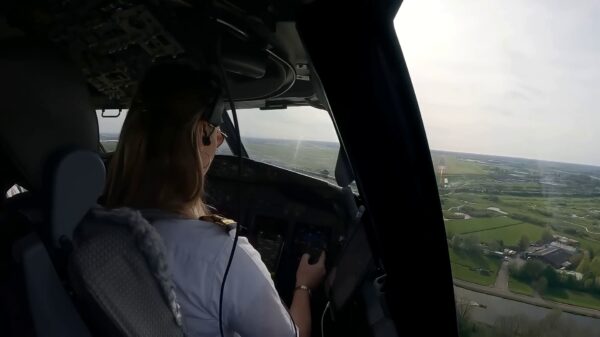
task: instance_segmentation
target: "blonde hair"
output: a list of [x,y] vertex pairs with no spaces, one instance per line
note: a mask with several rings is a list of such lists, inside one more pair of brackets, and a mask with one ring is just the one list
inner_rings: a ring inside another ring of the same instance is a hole
[[139,86],[123,125],[119,142],[109,166],[106,196],[106,206],[112,208],[126,206],[136,208],[155,208],[188,215],[191,211],[196,216],[208,214],[202,199],[204,186],[203,165],[199,149],[201,145],[203,128],[202,112],[209,104],[212,94],[202,73],[187,65],[159,65],[148,71]]

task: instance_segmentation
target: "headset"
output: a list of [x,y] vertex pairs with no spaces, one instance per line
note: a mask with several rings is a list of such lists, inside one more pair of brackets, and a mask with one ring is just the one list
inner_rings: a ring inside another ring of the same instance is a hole
[[227,84],[222,82],[216,73],[210,69],[199,70],[207,79],[213,93],[212,98],[208,105],[204,110],[200,118],[215,128],[209,134],[203,133],[202,142],[204,146],[209,146],[211,142],[210,138],[216,127],[220,125],[223,120],[222,118],[225,107],[222,86]]

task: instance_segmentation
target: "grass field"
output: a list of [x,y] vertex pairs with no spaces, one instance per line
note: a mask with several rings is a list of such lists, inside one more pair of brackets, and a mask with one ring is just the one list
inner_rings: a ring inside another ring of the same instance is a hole
[[519,241],[524,234],[532,241],[536,241],[541,239],[544,228],[526,223],[521,223],[516,225],[512,226],[478,232],[477,234],[482,242],[491,242],[497,240],[502,240],[506,246],[517,246]]
[[504,245],[513,247],[517,245],[522,236],[525,235],[532,241],[536,241],[541,239],[544,228],[506,217],[498,217],[494,218],[487,218],[463,220],[452,220],[446,221],[446,231],[456,234],[460,234],[467,235],[472,234],[478,236],[481,242],[492,242],[502,240]]
[[[452,249],[449,250],[453,277],[466,281],[488,286],[494,283],[496,278],[497,273],[500,266],[500,260],[486,257],[484,256],[470,256]],[[486,272],[480,272],[481,269],[488,271]]]
[[496,278],[496,274],[488,275],[484,275],[477,271],[471,269],[471,268],[453,263],[451,263],[452,274],[454,278],[456,278],[465,281],[482,285],[489,286],[493,284]]
[[305,170],[313,172],[319,172],[328,171],[330,175],[334,174],[339,148],[339,144],[335,143],[308,141],[296,141],[261,139],[253,139],[244,139],[244,144],[250,157],[256,160],[280,165],[288,168]]
[[442,208],[445,210],[463,205],[464,205],[464,202],[457,200],[453,198],[445,198],[443,197],[441,198],[443,202]]
[[532,287],[527,284],[516,279],[512,277],[509,278],[509,283],[508,285],[511,292],[525,295],[530,296],[534,296],[534,291]]
[[460,174],[478,175],[482,175],[486,173],[480,164],[459,159],[455,156],[451,155],[441,155],[433,161],[437,171],[439,166],[442,165],[446,167],[445,173],[449,175]]
[[117,141],[103,141],[101,142],[106,152],[114,152],[116,149],[117,145]]
[[488,230],[496,228],[514,225],[521,222],[507,217],[495,217],[493,218],[485,218],[462,220],[452,220],[446,222],[446,230],[454,233],[455,234],[466,234]]
[[600,297],[591,294],[575,291],[552,288],[547,290],[543,297],[549,300],[573,305],[595,309],[600,310]]

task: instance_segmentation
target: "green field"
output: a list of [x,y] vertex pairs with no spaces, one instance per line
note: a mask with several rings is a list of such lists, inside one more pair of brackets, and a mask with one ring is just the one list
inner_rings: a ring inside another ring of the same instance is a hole
[[495,241],[502,240],[504,245],[513,247],[517,245],[522,236],[525,235],[532,241],[536,241],[541,239],[544,228],[506,217],[498,217],[494,218],[486,218],[463,220],[450,220],[446,221],[446,231],[456,234],[468,235],[470,234],[477,235],[481,242],[491,243]]
[[450,155],[442,155],[434,160],[434,164],[437,172],[439,170],[439,166],[445,166],[446,168],[445,173],[449,175],[460,174],[471,174],[469,175],[485,174],[486,172],[481,165],[476,163],[458,159],[456,156]]
[[[516,247],[522,236],[527,236],[531,242],[540,242],[545,230],[580,241],[578,255],[586,251],[593,255],[600,255],[600,178],[600,167],[538,161],[513,158],[466,154],[438,153],[432,152],[434,165],[445,165],[447,169],[443,179],[437,171],[442,206],[446,217],[445,226],[448,233],[463,235],[475,235],[480,243],[488,243],[501,241],[505,247]],[[483,256],[476,258],[458,254],[451,250],[452,273],[455,278],[488,286],[494,283],[497,270],[494,265],[499,263]],[[600,297],[586,292],[555,288],[550,288],[542,296],[547,300],[600,310]],[[511,292],[531,296],[536,293],[530,285],[511,277],[508,285]],[[488,207],[495,207],[507,213],[502,216],[489,212]],[[470,216],[468,220],[452,218],[456,211]],[[600,275],[594,273],[583,277],[591,280]],[[495,271],[484,275],[480,273],[481,269]]]
[[107,153],[113,152],[115,151],[117,146],[117,142],[115,141],[102,141],[101,143]]
[[457,200],[454,198],[446,198],[442,196],[442,206],[443,210],[447,210],[451,208],[457,207],[465,204],[464,203],[464,202]]
[[479,272],[473,270],[468,267],[462,265],[458,265],[454,263],[451,263],[452,274],[454,278],[469,282],[478,284],[486,286],[489,286],[493,284],[496,278],[496,274],[488,275],[483,275]]
[[479,232],[477,234],[482,242],[492,242],[498,240],[503,240],[504,245],[513,247],[517,246],[519,241],[523,235],[527,236],[532,241],[536,241],[541,239],[544,228],[526,223],[521,223],[516,225]]
[[552,288],[547,290],[543,297],[546,299],[553,301],[584,307],[600,310],[600,297],[590,294],[571,290],[567,290],[559,289]]
[[[453,249],[449,249],[453,277],[466,281],[488,286],[494,283],[500,266],[500,260],[483,256],[471,256]],[[480,269],[486,270],[488,272],[481,272]]]
[[288,167],[296,167],[308,170],[315,171],[327,170],[333,173],[337,159],[339,148],[339,144],[331,143],[308,141],[294,141],[261,139],[244,139],[244,144],[250,157],[261,161],[281,163]]
[[518,224],[520,221],[516,220],[506,217],[496,217],[492,218],[485,218],[462,220],[451,220],[446,222],[446,230],[455,234],[466,234],[484,231],[486,230]]
[[534,291],[532,287],[527,284],[516,279],[510,276],[509,281],[509,285],[508,285],[511,292],[525,295],[530,296],[534,296]]

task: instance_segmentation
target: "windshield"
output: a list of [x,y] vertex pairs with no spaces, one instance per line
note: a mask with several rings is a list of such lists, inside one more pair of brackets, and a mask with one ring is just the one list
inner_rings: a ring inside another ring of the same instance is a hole
[[106,152],[115,152],[123,123],[127,114],[127,110],[125,109],[118,110],[114,109],[108,110],[108,109],[103,112],[102,110],[96,110],[97,120],[98,118],[100,142]]
[[[307,106],[301,107],[290,107],[286,109],[271,109],[267,110],[253,109],[238,109],[238,116],[243,145],[251,159],[286,168],[319,179],[335,184],[335,169],[340,146],[333,122],[327,111]],[[103,115],[101,110],[97,111],[100,134],[100,141],[106,152],[112,152],[116,149],[122,125],[128,111],[124,109],[119,112],[118,110],[106,110]],[[232,155],[232,151],[226,142],[216,152],[220,155]],[[356,186],[353,182],[351,186],[356,192]]]
[[251,159],[282,167],[335,183],[335,168],[340,145],[331,117],[327,111],[311,107],[304,107],[290,107],[286,109],[272,109],[268,110],[252,109],[246,109],[238,110],[238,116],[242,141]]

